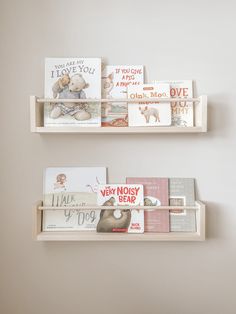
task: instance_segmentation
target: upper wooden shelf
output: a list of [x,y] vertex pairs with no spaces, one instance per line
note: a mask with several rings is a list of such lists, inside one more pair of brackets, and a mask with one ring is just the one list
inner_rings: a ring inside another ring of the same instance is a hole
[[[30,96],[30,110],[31,128],[31,132],[43,134],[50,133],[65,133],[100,134],[119,134],[164,133],[198,133],[207,132],[207,96],[204,95],[197,98],[185,98],[184,101],[189,101],[193,102],[194,114],[194,127],[175,127],[171,126],[161,127],[98,127],[65,126],[65,127],[56,126],[50,127],[44,127],[43,115],[44,113],[43,109],[44,103],[48,102],[53,103],[58,102],[58,99],[39,98],[35,96]],[[136,103],[140,102],[140,99],[69,99],[60,99],[61,102],[75,102],[79,103],[88,102],[96,103],[107,102],[115,102]],[[142,102],[148,101],[149,102],[158,102],[183,101],[183,98],[149,98],[145,99],[142,99]]]

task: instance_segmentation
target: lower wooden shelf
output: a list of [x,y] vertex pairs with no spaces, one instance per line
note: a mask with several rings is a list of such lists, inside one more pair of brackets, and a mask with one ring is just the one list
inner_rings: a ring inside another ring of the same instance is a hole
[[[205,241],[205,206],[201,201],[196,201],[195,206],[189,207],[181,207],[183,209],[196,209],[196,232],[180,232],[158,233],[144,233],[140,234],[116,233],[98,233],[95,231],[42,231],[42,214],[44,210],[51,210],[52,208],[42,206],[42,201],[40,201],[35,204],[33,211],[34,217],[34,238],[39,241]],[[175,209],[180,207],[169,206],[158,206],[157,210]],[[147,207],[139,206],[139,209],[143,209],[147,210]],[[85,209],[85,207],[78,207],[74,207],[74,209]],[[93,209],[100,209],[102,208],[94,205]],[[132,210],[136,207],[131,207]],[[103,206],[102,209],[106,209]],[[92,209],[91,206],[88,208]],[[59,210],[63,208],[57,209]]]

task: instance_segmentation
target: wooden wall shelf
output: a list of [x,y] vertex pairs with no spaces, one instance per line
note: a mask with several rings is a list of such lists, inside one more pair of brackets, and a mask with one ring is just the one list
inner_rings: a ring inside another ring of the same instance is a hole
[[[31,132],[40,134],[55,133],[68,133],[91,134],[131,134],[172,133],[198,133],[207,132],[207,96],[204,95],[197,98],[189,98],[184,100],[193,102],[194,114],[194,127],[175,127],[171,126],[163,127],[95,127],[68,126],[62,127],[58,126],[48,127],[44,127],[43,115],[44,103],[48,102],[53,103],[58,102],[58,99],[48,99],[38,98],[35,96],[30,96],[30,110]],[[75,102],[79,103],[86,102],[91,102],[95,104],[103,102],[115,102],[136,103],[140,102],[140,99],[72,99],[60,99],[61,102]],[[146,99],[142,99],[142,102],[148,101],[149,102],[157,102],[184,101],[180,98],[151,98]]]
[[[39,241],[205,241],[205,206],[202,202],[198,201],[195,202],[195,206],[189,207],[182,206],[181,209],[185,209],[187,210],[192,209],[196,209],[196,220],[197,232],[180,232],[158,233],[129,234],[127,233],[98,233],[95,231],[47,231],[48,232],[42,231],[42,226],[43,210],[64,210],[65,207],[42,207],[42,201],[38,201],[35,205],[33,209],[34,221],[34,238]],[[138,207],[130,207],[130,209],[142,209],[146,210],[161,209],[165,210],[168,209],[179,209],[179,207],[173,206],[164,206],[154,207],[140,206]],[[105,209],[114,209],[114,207],[98,206],[89,206],[87,209],[92,209],[96,210]],[[82,209],[86,210],[86,205],[81,207],[72,207],[71,209]],[[67,207],[66,206],[66,210],[71,208]],[[127,206],[124,208],[128,208]]]

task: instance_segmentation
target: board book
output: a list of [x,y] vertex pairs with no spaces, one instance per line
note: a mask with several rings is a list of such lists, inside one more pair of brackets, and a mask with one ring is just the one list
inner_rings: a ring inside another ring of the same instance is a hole
[[170,102],[154,102],[142,101],[143,98],[170,98],[170,88],[169,84],[142,84],[144,85],[132,86],[128,86],[128,98],[133,99],[140,99],[140,103],[129,103],[128,108],[128,119],[130,127],[143,126],[149,127],[154,126],[167,126],[171,125],[171,109]]
[[144,214],[143,210],[139,210],[135,209],[125,208],[125,206],[143,206],[143,185],[112,184],[110,185],[99,185],[98,190],[97,201],[99,206],[115,206],[114,210],[101,210],[100,215],[100,219],[97,226],[97,232],[117,232],[140,233],[144,233]]

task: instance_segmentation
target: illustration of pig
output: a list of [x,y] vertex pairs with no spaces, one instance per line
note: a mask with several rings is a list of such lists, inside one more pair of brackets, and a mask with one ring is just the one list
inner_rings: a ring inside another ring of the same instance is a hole
[[141,114],[144,115],[145,119],[146,119],[146,123],[149,123],[150,118],[152,115],[155,119],[155,122],[160,122],[159,112],[158,109],[151,107],[145,106],[144,108],[140,107],[139,108]]

